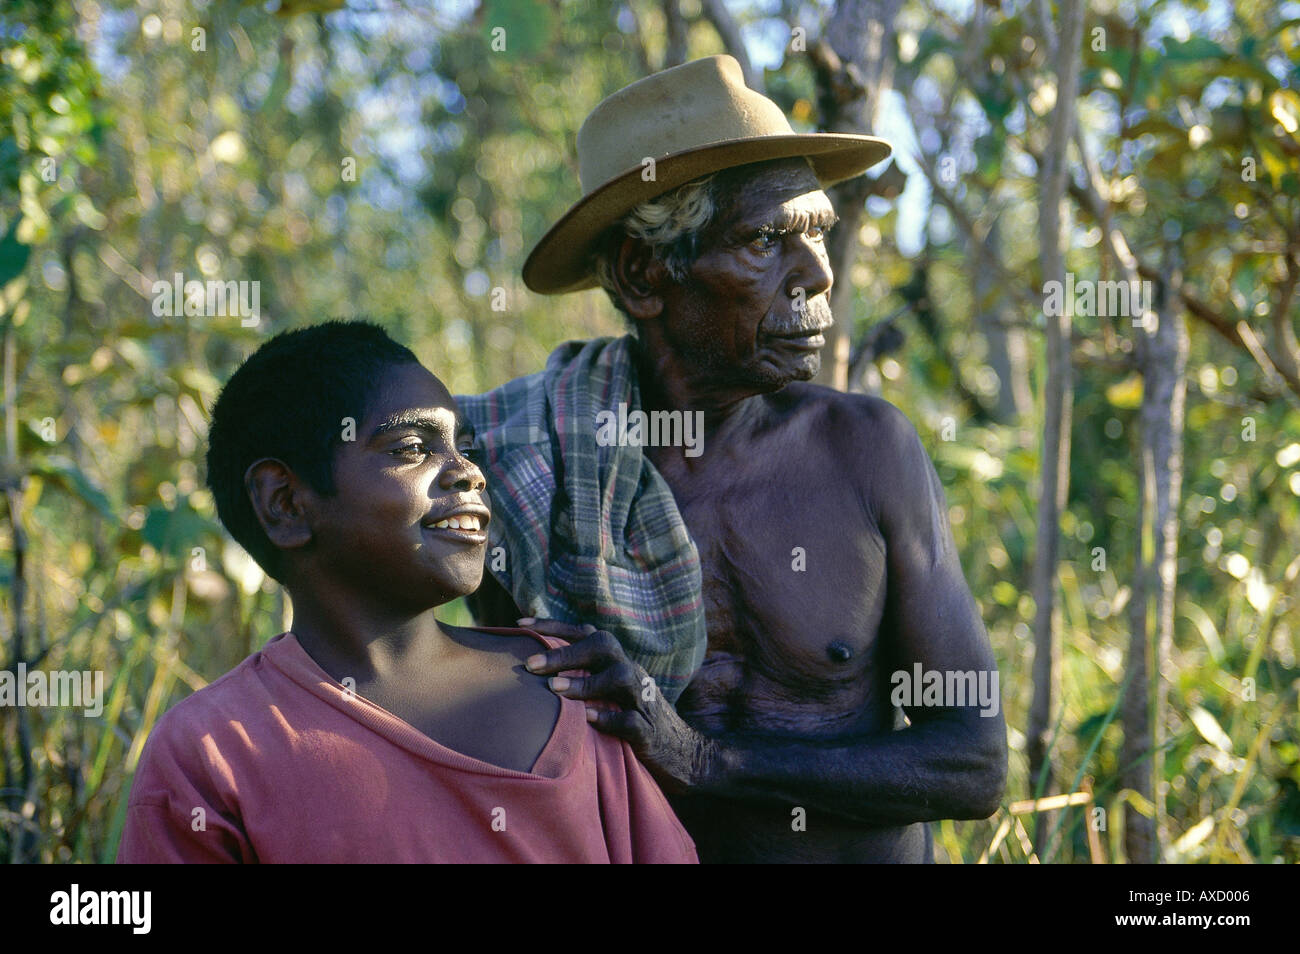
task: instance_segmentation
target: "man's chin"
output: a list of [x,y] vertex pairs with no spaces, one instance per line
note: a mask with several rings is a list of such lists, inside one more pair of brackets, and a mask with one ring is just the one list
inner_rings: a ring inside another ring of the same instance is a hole
[[820,352],[818,351],[810,354],[802,361],[796,370],[794,380],[805,381],[813,379],[820,372],[821,362]]
[[819,334],[808,338],[791,339],[775,338],[760,339],[757,350],[763,365],[786,379],[783,383],[796,380],[807,380],[817,375],[821,365],[821,353],[827,343]]
[[820,351],[813,351],[785,363],[781,370],[786,380],[782,382],[782,386],[794,381],[805,381],[813,379],[819,372],[821,365]]
[[820,370],[821,360],[817,351],[794,360],[787,360],[776,362],[770,360],[762,362],[756,374],[756,383],[761,383],[759,393],[770,393],[778,391],[793,382],[813,380]]

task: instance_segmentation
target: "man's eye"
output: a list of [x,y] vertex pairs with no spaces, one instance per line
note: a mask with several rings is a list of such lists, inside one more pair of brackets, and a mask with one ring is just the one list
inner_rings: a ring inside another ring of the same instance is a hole
[[770,252],[778,243],[781,233],[771,230],[764,230],[755,237],[750,243],[751,247],[760,252]]
[[816,242],[820,242],[825,240],[827,233],[830,230],[821,226],[811,226],[807,233],[810,239]]

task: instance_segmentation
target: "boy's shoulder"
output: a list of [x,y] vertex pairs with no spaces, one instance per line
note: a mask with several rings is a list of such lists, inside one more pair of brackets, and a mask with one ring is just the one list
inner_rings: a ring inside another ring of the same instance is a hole
[[243,660],[231,670],[171,706],[159,719],[150,734],[148,744],[152,747],[192,747],[198,738],[229,734],[246,735],[250,723],[268,711],[268,705],[273,698],[267,670],[270,666],[268,655],[283,650],[282,642],[288,634],[282,633]]
[[233,668],[172,706],[169,712],[181,711],[185,708],[214,707],[218,708],[232,704],[238,704],[244,697],[249,683],[264,683],[266,679],[265,673],[271,657],[280,653],[287,648],[285,641],[292,638],[290,633],[284,632],[273,637],[263,646],[246,657]]
[[475,632],[486,633],[501,637],[500,646],[502,652],[512,655],[520,661],[524,661],[541,650],[557,648],[568,644],[566,640],[542,634],[530,629],[515,627],[496,627],[474,626],[462,628]]

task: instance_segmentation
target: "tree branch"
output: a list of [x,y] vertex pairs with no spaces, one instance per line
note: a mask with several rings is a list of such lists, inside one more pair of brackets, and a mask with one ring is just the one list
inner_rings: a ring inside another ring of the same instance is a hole
[[1034,312],[1041,311],[1043,303],[1041,293],[1031,286],[1024,286],[1021,278],[1015,275],[1002,263],[995,250],[990,247],[987,241],[987,229],[982,232],[966,211],[951,194],[946,191],[940,183],[930,158],[923,154],[913,153],[912,158],[922,170],[932,188],[932,192],[950,213],[958,226],[967,236],[985,264],[996,272],[1008,292],[1020,300]]
[[666,35],[667,39],[664,56],[663,68],[665,69],[683,64],[686,60],[687,52],[687,24],[681,12],[678,0],[663,0],[663,8],[666,24]]
[[[1213,329],[1229,342],[1248,353],[1260,367],[1270,385],[1280,388],[1283,384],[1300,398],[1300,373],[1290,373],[1284,362],[1260,340],[1245,320],[1224,315],[1196,296],[1181,279],[1175,277],[1172,292],[1177,295],[1190,314]],[[1126,261],[1133,265],[1138,276],[1153,281],[1161,280],[1160,270],[1134,254],[1118,228],[1105,228],[1104,202],[1091,183],[1084,187],[1071,180],[1068,188],[1071,195],[1082,209],[1088,212],[1102,229],[1108,250],[1120,268],[1127,270]]]
[[724,0],[702,0],[702,10],[705,17],[713,26],[721,38],[726,49],[739,63],[747,86],[759,92],[764,90],[762,78],[754,69],[749,59],[740,30],[734,19],[726,8]]

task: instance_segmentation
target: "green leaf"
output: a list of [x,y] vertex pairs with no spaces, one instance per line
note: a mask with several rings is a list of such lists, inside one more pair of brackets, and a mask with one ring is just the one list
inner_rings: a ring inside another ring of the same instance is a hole
[[22,273],[26,266],[30,253],[30,247],[19,242],[16,235],[21,216],[16,216],[8,232],[0,242],[0,287]]
[[1213,59],[1229,59],[1229,54],[1220,45],[1204,37],[1192,37],[1185,41],[1178,41],[1166,36],[1164,42],[1166,60],[1179,61]]
[[491,42],[494,30],[499,27],[505,30],[505,52],[526,56],[535,55],[545,50],[553,33],[553,13],[547,5],[537,3],[533,0],[489,0],[483,4],[483,17],[486,39]]
[[951,45],[945,37],[940,32],[930,28],[922,29],[917,41],[917,47],[911,64],[912,68],[919,71],[920,67],[935,53],[948,51]]
[[[275,12],[277,16],[290,16],[308,13],[327,13],[343,8],[345,0],[281,0]],[[256,0],[249,0],[249,2],[256,2]]]
[[1227,754],[1231,755],[1233,750],[1233,742],[1211,713],[1199,706],[1193,706],[1188,713],[1190,719],[1202,737],[1212,745]]
[[119,515],[106,494],[70,459],[63,456],[56,455],[39,459],[32,464],[31,472],[45,477],[50,483],[60,486],[67,492],[91,506],[106,520],[115,524],[120,520]]
[[210,528],[209,522],[192,508],[186,496],[178,500],[174,509],[169,509],[158,503],[150,507],[141,531],[142,538],[157,550],[187,555],[190,546],[202,537]]

